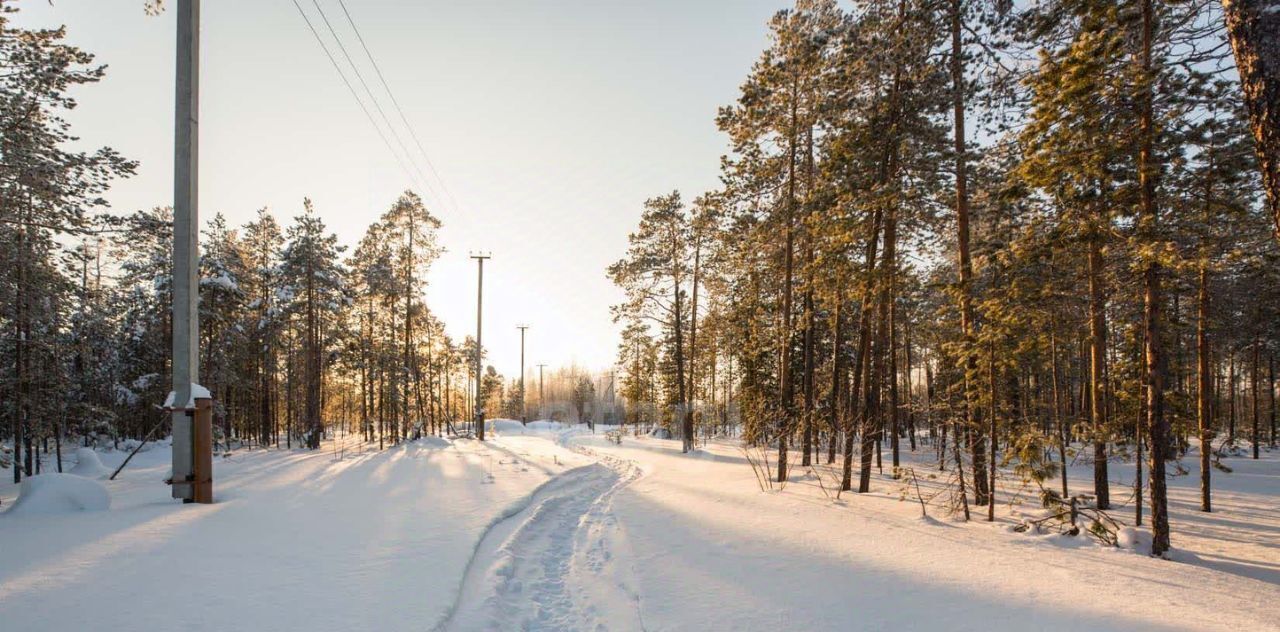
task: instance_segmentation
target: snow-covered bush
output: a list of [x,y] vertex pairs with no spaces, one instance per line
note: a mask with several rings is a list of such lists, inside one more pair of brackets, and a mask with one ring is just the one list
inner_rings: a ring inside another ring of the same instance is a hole
[[69,473],[78,476],[94,479],[100,479],[110,475],[112,471],[102,463],[97,454],[92,448],[82,447],[77,449],[75,454],[76,460],[76,464],[70,469]]

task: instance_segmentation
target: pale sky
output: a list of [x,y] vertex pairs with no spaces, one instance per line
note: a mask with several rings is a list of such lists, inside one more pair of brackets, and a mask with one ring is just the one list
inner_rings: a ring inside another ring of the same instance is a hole
[[[688,200],[718,184],[718,161],[728,142],[713,125],[717,107],[733,102],[742,80],[766,44],[767,20],[785,0],[497,0],[472,2],[431,0],[345,0],[348,8],[451,196],[433,195],[412,183],[368,122],[290,0],[207,0],[203,1],[200,142],[200,210],[203,221],[220,211],[238,226],[265,205],[284,223],[300,212],[305,195],[344,244],[351,246],[405,188],[417,189],[444,224],[440,239],[448,251],[433,268],[426,299],[456,339],[475,332],[476,272],[468,251],[492,251],[485,273],[484,343],[497,370],[512,378],[519,373],[519,323],[529,324],[525,363],[606,368],[614,362],[618,334],[608,311],[621,297],[603,270],[622,255],[644,199],[679,188]],[[136,177],[116,183],[108,197],[116,213],[172,203],[174,10],[149,18],[138,0],[24,0],[14,23],[24,27],[66,24],[69,40],[110,65],[104,82],[77,91],[81,106],[68,117],[86,144],[111,146],[141,164]],[[394,124],[400,122],[335,0],[318,0]],[[341,64],[346,64],[310,0],[298,0]],[[435,186],[407,132],[398,130]]]

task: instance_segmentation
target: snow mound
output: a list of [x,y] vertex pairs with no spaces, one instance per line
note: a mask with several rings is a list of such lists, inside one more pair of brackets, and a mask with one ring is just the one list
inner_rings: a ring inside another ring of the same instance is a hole
[[500,434],[524,434],[525,429],[523,424],[519,421],[506,419],[497,419],[489,422],[488,425],[489,429]]
[[133,452],[136,448],[140,454],[150,451],[155,446],[162,445],[162,442],[156,442],[144,443],[136,439],[125,439],[120,441],[119,445],[119,449],[124,452]]
[[450,447],[451,443],[446,439],[432,435],[426,435],[419,439],[415,442],[423,447],[442,448]]
[[75,466],[70,469],[69,473],[78,476],[94,479],[100,479],[110,475],[112,470],[103,465],[97,454],[92,448],[82,447],[77,450],[76,455],[77,462]]
[[489,422],[489,428],[500,434],[513,435],[529,435],[557,433],[568,427],[560,422],[544,420],[532,421],[525,424],[517,420],[503,419],[496,419]]
[[654,438],[661,439],[672,439],[673,437],[672,433],[668,429],[661,427],[657,427],[650,431],[649,435]]
[[22,481],[19,496],[5,515],[34,515],[71,513],[81,511],[104,511],[110,508],[110,496],[106,488],[101,482],[72,474],[58,473],[51,473],[28,477]]
[[527,425],[527,429],[531,431],[548,432],[557,432],[567,427],[566,425],[555,421],[540,420],[531,422]]
[[1123,527],[1117,533],[1117,545],[1122,549],[1130,550],[1137,553],[1146,554],[1150,554],[1152,543],[1152,536],[1150,532],[1144,529],[1140,529],[1133,527]]

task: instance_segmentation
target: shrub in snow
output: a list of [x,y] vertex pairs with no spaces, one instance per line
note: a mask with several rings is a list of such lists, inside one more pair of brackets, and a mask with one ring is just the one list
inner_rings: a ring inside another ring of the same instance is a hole
[[49,473],[24,478],[20,487],[20,495],[5,515],[34,515],[71,513],[83,511],[102,511],[110,508],[110,496],[105,486],[101,482],[71,474]]
[[1059,534],[1075,537],[1083,532],[1105,545],[1116,546],[1121,525],[1105,511],[1097,508],[1092,495],[1086,494],[1077,494],[1065,500],[1052,490],[1041,487],[1041,498],[1044,510],[1040,515],[1023,517],[1012,529],[1017,532],[1047,533],[1055,531]]
[[672,439],[673,437],[671,432],[666,428],[661,427],[657,427],[649,432],[651,437],[659,439]]
[[75,466],[68,473],[87,478],[100,479],[110,475],[112,471],[103,465],[96,452],[90,448],[82,447],[77,449],[75,456],[77,460]]

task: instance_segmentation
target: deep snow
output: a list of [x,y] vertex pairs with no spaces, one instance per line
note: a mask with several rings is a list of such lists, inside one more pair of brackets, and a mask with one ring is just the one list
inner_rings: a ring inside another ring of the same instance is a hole
[[[811,471],[796,466],[793,481],[780,491],[761,491],[737,446],[716,442],[693,455],[681,455],[679,442],[627,436],[619,447],[598,436],[578,439],[598,451],[641,462],[648,474],[617,497],[616,516],[627,532],[647,629],[847,629],[1018,630],[1034,629],[1153,630],[1280,629],[1274,609],[1280,598],[1280,512],[1274,497],[1280,490],[1280,463],[1272,454],[1260,463],[1231,462],[1235,475],[1218,474],[1217,513],[1206,516],[1194,511],[1195,481],[1186,475],[1171,480],[1174,544],[1188,564],[1155,559],[1124,550],[1098,546],[1088,539],[1010,533],[1011,521],[957,523],[936,509],[923,521],[914,497],[902,498],[903,485],[886,474],[873,476],[872,494],[831,497],[836,474],[823,465]],[[906,463],[922,473],[934,467],[927,448]],[[1117,465],[1112,472],[1116,488],[1133,475],[1132,466]],[[1089,474],[1083,466],[1074,471],[1073,489],[1082,489]],[[1114,513],[1127,520],[1132,510],[1123,507]]]
[[55,515],[91,511],[104,511],[110,508],[110,496],[104,485],[95,480],[69,473],[45,473],[25,478],[21,483],[19,497],[5,514],[16,519],[20,516],[45,515]]
[[[104,482],[112,497],[111,511],[53,515],[12,515],[9,509],[18,490],[9,482],[0,488],[0,629],[99,630],[243,629],[286,630],[426,629],[442,618],[455,600],[472,551],[487,527],[553,475],[583,463],[550,458],[529,468],[525,457],[473,441],[422,441],[378,452],[375,446],[359,446],[352,437],[342,451],[327,442],[320,451],[254,450],[215,458],[215,505],[183,505],[172,500],[162,481],[169,468],[169,450],[140,452],[115,481]],[[118,464],[127,454],[120,451],[101,454],[108,466]]]
[[103,464],[96,451],[90,448],[84,447],[76,449],[75,458],[75,464],[68,473],[87,478],[104,478],[110,476],[112,470],[108,468]]
[[[997,524],[954,522],[933,506],[927,520],[901,482],[877,473],[871,494],[833,496],[833,472],[825,466],[797,469],[787,487],[763,492],[735,443],[715,442],[685,456],[678,442],[626,433],[618,445],[605,435],[548,423],[495,422],[491,442],[428,440],[379,452],[352,439],[317,452],[245,451],[216,461],[216,505],[196,506],[172,503],[161,483],[169,451],[142,452],[116,481],[104,482],[112,497],[110,511],[28,516],[0,513],[0,621],[17,629],[494,629],[597,630],[745,629],[1152,630],[1279,629],[1274,606],[1280,599],[1280,459],[1226,459],[1234,473],[1215,472],[1215,514],[1195,512],[1195,476],[1171,478],[1171,505],[1177,561],[1160,560],[1081,538],[1012,532],[1019,514],[1034,513],[1034,496],[1005,476]],[[906,462],[919,474],[925,495],[937,486],[931,452],[923,448]],[[1133,478],[1132,465],[1114,465],[1113,491]],[[1084,489],[1090,470],[1073,468],[1072,489]],[[1125,531],[1125,542],[1140,548],[1146,531]],[[0,499],[9,507],[16,488],[0,484]],[[107,467],[119,463],[124,453],[102,454]],[[1113,513],[1130,522],[1131,506]]]

